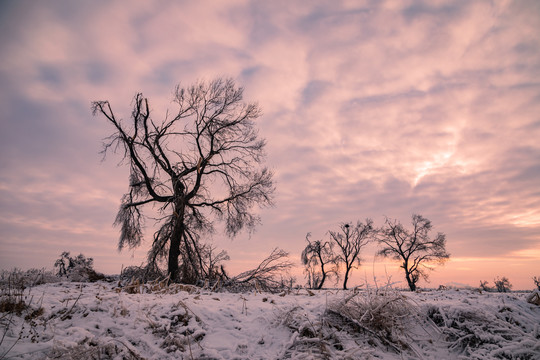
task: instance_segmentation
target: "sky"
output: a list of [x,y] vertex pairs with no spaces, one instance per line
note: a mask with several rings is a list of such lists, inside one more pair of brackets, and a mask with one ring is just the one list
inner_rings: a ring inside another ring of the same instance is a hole
[[[532,276],[540,276],[540,34],[540,1],[498,1],[165,1],[45,1],[3,0],[0,7],[0,268],[50,268],[63,250],[93,258],[97,270],[110,274],[119,273],[122,267],[142,264],[151,239],[151,224],[146,232],[147,242],[137,249],[117,251],[119,229],[112,226],[122,196],[127,189],[128,169],[119,164],[120,157],[101,157],[102,140],[113,132],[104,118],[91,116],[90,102],[109,99],[119,117],[129,118],[133,97],[138,91],[148,98],[156,120],[175,109],[172,99],[175,86],[229,76],[244,88],[245,101],[257,101],[264,113],[257,121],[260,136],[266,139],[266,165],[275,172],[276,190],[275,207],[259,210],[263,222],[254,233],[229,239],[217,232],[209,241],[228,251],[232,259],[225,265],[233,275],[256,265],[275,247],[284,248],[298,265],[308,231],[314,239],[326,239],[328,230],[337,230],[339,224],[370,218],[380,227],[387,216],[408,225],[414,212],[432,220],[435,232],[445,232],[451,260],[431,273],[431,283],[421,282],[420,287],[456,283],[474,285],[506,275],[517,290],[533,288]],[[375,244],[362,252],[362,266],[354,272],[352,282],[403,280],[398,264],[375,257]],[[305,283],[300,269],[296,270],[298,283]]]

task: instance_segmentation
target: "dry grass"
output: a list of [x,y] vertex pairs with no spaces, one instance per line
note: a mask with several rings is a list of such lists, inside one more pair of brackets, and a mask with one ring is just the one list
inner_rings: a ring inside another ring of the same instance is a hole
[[137,278],[132,279],[122,286],[118,286],[116,289],[117,292],[126,292],[130,294],[152,293],[157,294],[176,294],[182,291],[186,292],[190,294],[199,293],[202,289],[193,285],[170,283],[169,285],[169,277],[168,277],[158,279],[144,283],[141,279]]
[[[25,327],[24,322],[28,323],[28,328],[27,333],[32,342],[37,341],[39,336],[36,319],[43,315],[44,310],[41,305],[42,297],[36,305],[31,291],[32,287],[39,281],[39,273],[25,272],[16,269],[9,273],[3,272],[0,284],[0,345],[3,349],[0,353],[0,359],[4,359],[25,334]],[[11,337],[15,337],[15,341],[9,346],[3,346],[7,335]],[[22,318],[22,325],[17,319]]]
[[415,342],[414,335],[410,331],[410,326],[418,327],[419,308],[399,292],[390,288],[361,291],[348,291],[342,300],[330,304],[317,317],[298,306],[282,311],[278,315],[279,324],[286,326],[293,331],[293,336],[282,358],[294,358],[301,355],[308,355],[315,359],[332,359],[336,358],[351,359],[369,358],[374,348],[378,347],[397,354],[408,354],[414,357],[421,357],[416,347],[410,344]]
[[285,359],[299,357],[309,359],[324,359],[343,358],[343,354],[339,351],[344,349],[334,330],[326,322],[324,316],[314,317],[304,310],[299,306],[295,306],[282,312],[278,315],[278,322],[292,330],[294,333],[290,341],[286,346],[286,350],[282,357]]
[[408,334],[410,325],[414,323],[418,314],[416,306],[396,290],[388,288],[384,289],[368,290],[358,293],[352,293],[341,301],[331,305],[326,314],[330,323],[334,326],[355,333],[366,334],[374,345],[389,347],[399,353],[404,350],[413,351],[409,345],[410,339]]
[[537,325],[533,330],[525,325],[532,314],[527,312],[532,309],[521,308],[503,302],[497,311],[470,309],[465,306],[446,307],[433,304],[427,307],[427,314],[440,329],[448,342],[448,348],[454,352],[468,356],[474,354],[482,354],[487,358],[536,359],[540,354],[540,336]]

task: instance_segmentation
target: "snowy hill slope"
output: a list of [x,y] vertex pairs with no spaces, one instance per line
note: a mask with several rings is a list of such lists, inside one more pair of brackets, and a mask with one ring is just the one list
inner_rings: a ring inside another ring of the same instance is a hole
[[19,312],[13,310],[0,313],[2,323],[0,357],[19,359],[311,359],[337,358],[342,359],[492,359],[540,359],[540,307],[526,302],[527,293],[481,293],[470,290],[449,290],[412,293],[392,290],[362,291],[323,290],[310,292],[302,289],[280,294],[256,293],[217,293],[200,289],[194,292],[129,294],[115,291],[113,283],[58,283],[39,285],[25,292],[24,302],[30,305]]

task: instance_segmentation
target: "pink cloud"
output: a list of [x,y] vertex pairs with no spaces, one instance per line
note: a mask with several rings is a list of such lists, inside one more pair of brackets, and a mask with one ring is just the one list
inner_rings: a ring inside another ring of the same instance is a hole
[[[128,118],[132,96],[139,90],[148,96],[156,119],[166,115],[174,85],[221,75],[235,77],[246,89],[246,98],[260,102],[265,114],[259,121],[260,132],[268,141],[268,164],[275,170],[278,183],[277,207],[262,211],[264,224],[251,238],[244,236],[231,243],[216,236],[215,242],[235,250],[239,262],[245,261],[242,248],[253,246],[257,254],[267,251],[263,247],[283,246],[298,255],[308,230],[321,235],[340,222],[372,216],[377,222],[385,215],[406,221],[412,212],[422,213],[450,235],[448,243],[462,260],[467,251],[497,259],[505,254],[531,254],[526,263],[521,256],[512,257],[514,264],[537,264],[540,195],[537,190],[540,125],[538,121],[540,88],[537,81],[540,65],[540,40],[536,34],[540,24],[536,4],[499,2],[385,2],[359,6],[354,2],[202,2],[190,3],[106,2],[70,4],[54,1],[48,4],[13,5],[0,44],[5,59],[0,66],[0,77],[5,80],[0,103],[5,112],[2,119],[1,162],[7,171],[0,178],[0,191],[5,197],[1,209],[7,236],[1,239],[0,246],[16,251],[16,239],[45,238],[52,254],[63,250],[59,244],[71,245],[69,233],[85,233],[84,240],[103,244],[103,254],[115,251],[117,231],[110,226],[125,186],[125,169],[115,169],[117,158],[99,165],[100,140],[111,131],[105,122],[90,115],[89,101],[108,98],[118,114]],[[447,267],[448,274],[467,275],[453,265]],[[532,276],[529,270],[514,271],[524,278]],[[36,206],[44,215],[31,219]],[[114,264],[107,254],[107,267]],[[476,266],[469,259],[465,268]]]

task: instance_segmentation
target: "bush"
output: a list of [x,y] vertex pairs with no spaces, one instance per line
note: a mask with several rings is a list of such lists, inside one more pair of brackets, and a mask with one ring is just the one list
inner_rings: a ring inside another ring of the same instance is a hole
[[488,284],[488,281],[482,281],[481,279],[479,288],[484,291],[487,292],[489,292],[493,290]]
[[93,268],[93,258],[87,258],[82,254],[80,254],[76,257],[71,257],[69,252],[63,252],[60,256],[60,258],[56,260],[54,266],[57,270],[57,275],[60,277],[65,277],[71,281],[80,282],[86,282],[88,281],[93,282],[106,279],[104,275],[95,271]]
[[510,292],[512,287],[512,286],[509,281],[508,278],[504,277],[501,279],[499,279],[498,276],[496,280],[494,280],[495,286],[498,292]]

